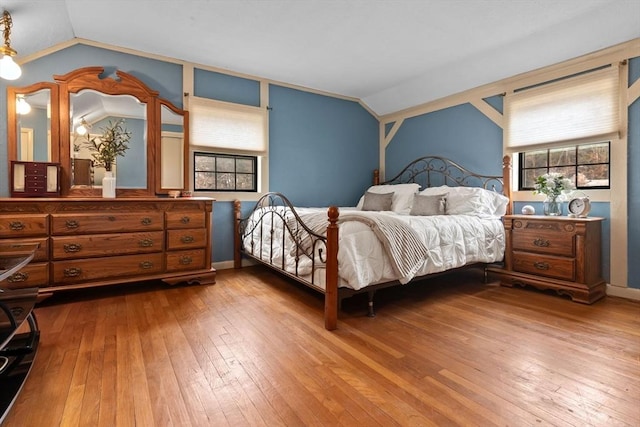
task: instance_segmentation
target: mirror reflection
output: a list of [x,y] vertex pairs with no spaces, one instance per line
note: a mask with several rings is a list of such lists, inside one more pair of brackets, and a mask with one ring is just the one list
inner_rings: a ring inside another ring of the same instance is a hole
[[48,89],[42,89],[37,91],[29,93],[22,93],[16,94],[17,147],[17,159],[21,161],[41,161],[45,162],[52,161],[51,144],[51,91]]
[[[116,177],[118,188],[138,189],[147,187],[147,105],[131,95],[108,95],[92,90],[83,90],[70,95],[70,150],[72,161],[71,186],[87,186],[100,187],[106,171],[110,169]],[[129,134],[125,148],[119,156],[115,156],[112,163],[107,165],[92,147],[92,139],[100,147],[102,142],[109,139],[107,135],[112,135],[115,124],[119,124],[121,130]]]
[[183,159],[184,151],[184,135],[183,116],[173,111],[165,105],[161,105],[161,172],[161,189],[166,190],[176,189],[180,190],[184,188],[184,163]]

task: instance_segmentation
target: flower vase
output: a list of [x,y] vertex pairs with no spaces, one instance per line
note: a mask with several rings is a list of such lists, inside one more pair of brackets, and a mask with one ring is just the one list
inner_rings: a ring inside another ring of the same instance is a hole
[[543,205],[543,209],[544,215],[553,216],[562,216],[562,204],[557,197],[553,197],[549,196],[544,200]]
[[102,181],[102,198],[116,198],[116,178],[112,171],[106,171]]

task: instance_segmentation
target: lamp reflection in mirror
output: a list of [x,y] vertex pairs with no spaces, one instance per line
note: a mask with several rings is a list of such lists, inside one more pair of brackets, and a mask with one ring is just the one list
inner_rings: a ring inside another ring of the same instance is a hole
[[80,135],[84,135],[88,133],[88,132],[91,128],[91,126],[82,116],[80,123],[76,128],[76,134]]
[[31,112],[31,106],[23,97],[19,97],[17,100],[16,110],[17,114],[21,115],[25,115]]
[[21,76],[22,71],[18,64],[15,63],[12,57],[18,53],[10,47],[10,34],[12,25],[12,18],[8,11],[5,10],[0,21],[0,26],[2,27],[4,39],[4,45],[0,47],[0,54],[4,55],[0,61],[0,77],[4,79],[11,80],[17,79]]

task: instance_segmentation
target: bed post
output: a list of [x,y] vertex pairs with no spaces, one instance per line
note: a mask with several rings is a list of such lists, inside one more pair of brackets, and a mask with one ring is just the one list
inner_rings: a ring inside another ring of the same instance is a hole
[[326,272],[324,317],[325,321],[325,329],[334,331],[337,327],[338,303],[338,262],[337,258],[338,248],[338,234],[339,232],[337,223],[339,214],[338,208],[333,206],[328,209],[328,218],[329,224],[327,228],[327,249]]
[[241,268],[241,253],[240,228],[239,226],[241,218],[241,204],[240,200],[235,200],[234,203],[234,268]]
[[373,175],[373,185],[379,185],[380,181],[380,176],[379,169],[375,169]]
[[505,155],[503,158],[503,194],[509,198],[509,202],[507,206],[506,214],[513,214],[513,204],[511,190],[511,159],[510,155]]

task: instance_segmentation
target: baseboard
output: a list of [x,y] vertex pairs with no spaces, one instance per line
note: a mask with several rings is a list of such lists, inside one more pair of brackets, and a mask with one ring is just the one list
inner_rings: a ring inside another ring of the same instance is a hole
[[[216,270],[233,269],[234,267],[234,262],[235,261],[232,260],[228,261],[224,261],[212,263],[212,267],[216,269]],[[242,262],[242,267],[245,267],[257,265],[257,262],[247,259],[243,259]]]
[[611,296],[620,297],[640,301],[640,289],[636,288],[622,287],[618,286],[614,286],[607,284],[606,291],[607,296]]

